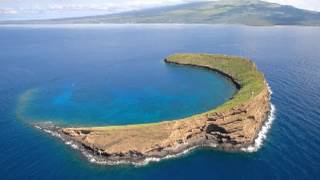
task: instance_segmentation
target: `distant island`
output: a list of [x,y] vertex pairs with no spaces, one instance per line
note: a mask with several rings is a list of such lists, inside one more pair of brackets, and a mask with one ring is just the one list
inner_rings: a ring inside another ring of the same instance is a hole
[[198,2],[180,5],[156,8],[140,10],[116,14],[71,18],[62,19],[40,20],[10,21],[0,22],[0,24],[147,24],[151,23],[178,24],[239,24],[257,26],[286,25],[320,26],[320,13],[318,12],[299,9],[291,6],[287,6],[256,0],[224,0],[222,1],[202,2]]
[[157,123],[131,125],[115,126],[91,127],[61,128],[53,125],[36,124],[36,127],[44,130],[64,140],[66,143],[74,146],[94,162],[111,164],[128,163],[139,164],[151,161],[174,156],[197,147],[212,147],[223,150],[230,151],[242,151],[253,145],[262,127],[268,118],[271,109],[270,98],[270,94],[267,83],[263,75],[252,61],[245,58],[231,56],[208,54],[176,54],[166,58],[164,62],[183,65],[200,67],[219,72],[231,80],[238,88],[237,93],[230,99],[216,108],[206,112],[182,119],[170,121],[165,121]]

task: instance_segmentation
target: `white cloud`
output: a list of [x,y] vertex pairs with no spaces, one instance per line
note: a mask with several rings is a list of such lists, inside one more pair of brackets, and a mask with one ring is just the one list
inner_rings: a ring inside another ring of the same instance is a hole
[[66,17],[79,16],[93,15],[100,14],[109,14],[141,9],[145,8],[149,8],[163,6],[174,5],[189,2],[197,0],[89,0],[67,0],[22,0],[2,1],[0,0],[0,15],[7,15],[2,17],[3,18],[11,19],[46,18]]
[[71,0],[67,1],[59,0],[45,0],[41,1],[33,0],[14,0],[12,1],[8,1],[0,2],[0,8],[3,9],[27,10],[113,10],[113,8],[126,10],[131,9],[137,9],[160,6],[169,5],[179,4],[192,1],[193,0],[93,0],[89,1],[83,0]]
[[264,1],[276,3],[284,5],[289,5],[294,6],[298,8],[310,10],[316,11],[320,11],[320,0],[264,0]]
[[5,9],[0,9],[0,14],[17,14],[18,12],[16,10],[12,9],[4,8]]

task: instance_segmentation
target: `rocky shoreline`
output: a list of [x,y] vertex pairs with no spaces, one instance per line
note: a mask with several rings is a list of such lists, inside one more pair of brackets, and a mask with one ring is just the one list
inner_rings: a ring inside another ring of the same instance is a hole
[[[241,151],[253,145],[262,127],[271,116],[270,92],[267,84],[261,72],[257,70],[255,64],[248,60],[241,58],[225,56],[209,55],[184,56],[178,55],[173,58],[168,58],[164,61],[171,63],[195,66],[207,68],[218,72],[230,78],[239,88],[239,92],[230,100],[220,107],[214,110],[179,120],[171,121],[167,121],[151,124],[124,126],[98,127],[68,128],[61,128],[51,124],[36,124],[37,127],[61,139],[67,144],[80,151],[92,162],[111,165],[120,164],[132,164],[139,165],[148,163],[150,161],[158,161],[162,159],[178,156],[198,147],[211,147],[226,151]],[[244,70],[243,73],[251,73],[247,76],[239,75],[228,69],[235,64],[237,66],[242,65]],[[251,83],[255,83],[254,87],[259,86],[259,88],[245,90]],[[251,82],[243,77],[252,77],[250,76],[258,77]],[[227,66],[220,63],[227,63]],[[195,58],[195,61],[189,59]]]

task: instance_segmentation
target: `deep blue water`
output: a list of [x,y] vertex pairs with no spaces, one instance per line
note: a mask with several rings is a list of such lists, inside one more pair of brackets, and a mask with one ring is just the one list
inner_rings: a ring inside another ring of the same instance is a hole
[[[178,25],[124,26],[72,26],[0,27],[0,171],[1,179],[72,179],[197,179],[318,179],[320,175],[320,49],[320,28],[312,27],[269,27]],[[201,52],[231,54],[248,57],[255,61],[259,69],[263,71],[273,91],[272,102],[277,108],[276,118],[261,149],[255,153],[226,153],[208,149],[196,150],[185,156],[150,164],[142,167],[125,166],[113,167],[91,164],[83,156],[56,139],[34,128],[29,124],[29,120],[42,121],[51,120],[55,122],[69,124],[120,124],[144,122],[152,122],[183,117],[204,111],[220,104],[233,94],[235,89],[229,81],[219,75],[206,70],[165,64],[162,60],[165,56],[178,52]],[[35,88],[34,92],[21,109],[21,95]],[[22,114],[28,121],[16,117]]]

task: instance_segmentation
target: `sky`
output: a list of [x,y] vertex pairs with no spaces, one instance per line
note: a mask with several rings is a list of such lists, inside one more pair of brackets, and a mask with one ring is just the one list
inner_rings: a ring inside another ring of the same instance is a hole
[[320,0],[264,0],[264,1],[276,3],[286,5],[290,5],[294,6],[298,8],[310,10],[316,11],[320,11]]
[[[190,2],[205,1],[207,0],[0,0],[0,20],[10,20],[33,19],[43,19],[54,18],[71,17],[82,16],[117,13],[126,11],[137,10],[145,8],[149,8],[163,6],[167,6],[181,4]],[[304,9],[320,11],[320,0],[265,0],[265,1],[288,5],[292,5],[296,7]]]

